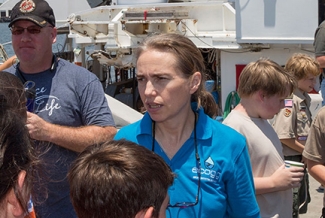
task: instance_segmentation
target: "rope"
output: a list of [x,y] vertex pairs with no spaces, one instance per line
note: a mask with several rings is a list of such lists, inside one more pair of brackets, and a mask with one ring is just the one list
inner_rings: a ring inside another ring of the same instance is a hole
[[233,108],[235,108],[235,106],[239,103],[240,99],[240,98],[236,91],[233,91],[229,93],[226,100],[225,108],[223,116],[224,120],[226,118]]

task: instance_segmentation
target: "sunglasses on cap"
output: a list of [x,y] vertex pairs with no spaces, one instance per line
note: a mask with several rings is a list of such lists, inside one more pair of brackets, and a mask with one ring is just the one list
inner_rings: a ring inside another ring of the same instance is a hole
[[[26,28],[21,27],[17,26],[14,26],[10,27],[10,29],[13,35],[20,35],[25,31],[23,30],[27,30],[28,33],[33,34],[38,34],[40,33],[42,28],[46,28],[44,27],[42,27],[34,25],[35,26],[30,26]],[[47,27],[54,28],[51,26],[45,26]]]

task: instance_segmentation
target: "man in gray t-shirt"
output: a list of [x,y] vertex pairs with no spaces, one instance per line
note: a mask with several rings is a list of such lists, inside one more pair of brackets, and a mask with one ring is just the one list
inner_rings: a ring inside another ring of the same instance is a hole
[[95,75],[83,68],[56,57],[52,54],[52,45],[56,40],[57,30],[55,26],[55,18],[52,9],[45,0],[22,0],[16,4],[12,10],[9,26],[11,28],[13,48],[20,62],[6,70],[20,78],[23,82],[30,81],[35,82],[36,93],[34,113],[28,112],[26,125],[32,139],[36,140],[36,146],[45,152],[40,156],[43,166],[43,170],[38,172],[39,181],[35,184],[36,192],[32,197],[38,197],[44,194],[41,190],[45,187],[47,191],[47,198],[41,198],[34,202],[37,217],[58,218],[72,218],[76,216],[69,198],[69,187],[66,177],[71,163],[82,150],[90,145],[112,139],[117,131],[100,82]]

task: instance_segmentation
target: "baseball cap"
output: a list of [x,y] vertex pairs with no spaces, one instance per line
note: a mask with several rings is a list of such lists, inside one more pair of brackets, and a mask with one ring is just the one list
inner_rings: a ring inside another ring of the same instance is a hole
[[28,20],[33,22],[39,26],[44,27],[48,23],[53,26],[55,26],[55,17],[53,11],[53,10],[45,0],[23,0],[21,1],[20,1],[13,7],[10,18],[10,22],[8,26],[11,27],[14,23],[15,22],[19,20]]

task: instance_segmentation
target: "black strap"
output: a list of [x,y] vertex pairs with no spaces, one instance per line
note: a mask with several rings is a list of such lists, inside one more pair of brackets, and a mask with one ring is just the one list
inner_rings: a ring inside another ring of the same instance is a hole
[[15,67],[16,69],[16,76],[21,80],[23,84],[27,81],[23,74],[22,73],[19,69],[20,63],[17,63]]
[[[16,69],[16,76],[21,80],[23,84],[27,81],[23,74],[20,70],[19,68],[20,64],[19,62],[18,62],[15,67]],[[50,71],[53,72],[56,70],[58,62],[57,60],[58,60],[54,54],[53,53],[51,68],[50,66]]]

